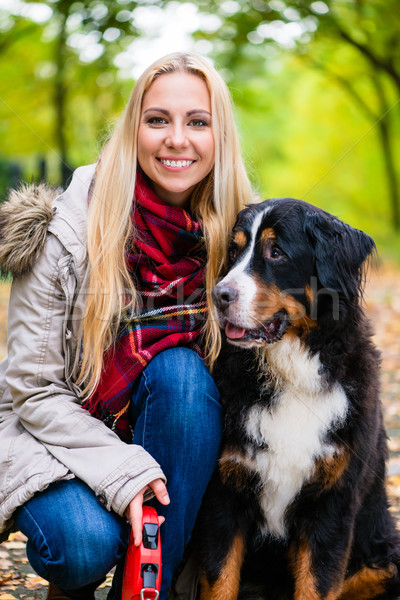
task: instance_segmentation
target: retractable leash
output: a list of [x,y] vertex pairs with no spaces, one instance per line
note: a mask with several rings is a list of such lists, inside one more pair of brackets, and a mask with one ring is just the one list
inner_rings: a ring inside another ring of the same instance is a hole
[[126,557],[123,577],[122,600],[157,600],[160,592],[162,566],[161,557],[161,546],[158,516],[156,510],[152,507],[143,505],[143,536],[141,546],[135,546],[132,531],[131,532],[129,544]]

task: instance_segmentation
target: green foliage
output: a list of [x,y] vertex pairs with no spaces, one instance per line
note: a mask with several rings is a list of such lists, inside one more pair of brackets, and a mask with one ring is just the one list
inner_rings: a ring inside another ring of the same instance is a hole
[[263,197],[290,196],[300,198],[331,212],[355,227],[363,229],[375,238],[380,252],[400,262],[400,236],[394,232],[391,223],[391,206],[386,184],[384,163],[379,147],[379,134],[376,126],[371,125],[365,115],[360,112],[342,88],[334,81],[328,81],[319,71],[307,69],[302,61],[294,57],[288,57],[279,71],[271,62],[271,71],[241,88],[232,85],[239,127],[249,170],[255,186]]
[[[49,180],[60,183],[60,165],[73,168],[84,162],[96,160],[109,121],[123,108],[128,94],[126,82],[119,77],[115,59],[138,34],[132,22],[132,11],[142,3],[129,0],[111,0],[106,3],[89,0],[74,2],[67,0],[54,0],[47,5],[52,12],[51,18],[39,23],[0,10],[0,25],[4,36],[0,44],[0,130],[4,135],[3,153],[22,163],[27,178],[38,176],[38,163],[45,155],[49,168]],[[24,3],[31,7],[40,3],[32,0]]]
[[[330,0],[311,2],[303,0],[237,0],[227,3],[212,2],[209,9],[220,15],[221,26],[214,39],[214,55],[227,72],[233,85],[242,89],[242,98],[246,93],[254,102],[246,119],[250,124],[252,140],[248,147],[257,172],[272,195],[282,195],[282,189],[297,187],[297,195],[337,213],[349,221],[361,223],[377,232],[395,230],[390,238],[397,239],[400,231],[400,164],[399,160],[400,74],[400,14],[397,0]],[[253,100],[257,93],[267,93],[270,100],[278,95],[279,101],[264,107],[272,112],[272,119],[258,109],[259,102]],[[276,90],[272,92],[270,77],[276,82]],[[263,121],[269,125],[264,128],[260,125]],[[205,37],[200,30],[198,36]]]
[[[400,16],[396,0],[328,0],[317,2],[300,0],[231,0],[227,2],[193,0],[200,10],[220,16],[221,28],[215,32],[197,32],[196,37],[212,41],[214,61],[229,82],[249,172],[256,188],[265,197],[290,195],[316,204],[371,234],[383,254],[400,260],[400,236],[393,228],[395,191],[400,175],[400,35]],[[162,1],[111,0],[106,4],[96,0],[79,1],[55,0],[47,4],[53,11],[53,18],[40,24],[14,15],[11,24],[3,24],[0,44],[0,126],[3,161],[21,164],[25,179],[38,178],[40,159],[47,159],[47,178],[53,183],[60,183],[59,163],[65,160],[73,167],[96,160],[102,144],[113,122],[125,105],[133,82],[120,76],[115,60],[138,34],[131,16],[136,7],[148,4],[165,5]],[[81,50],[80,40],[93,40],[92,57]],[[0,171],[0,194],[8,184],[9,177],[6,168]],[[55,101],[60,90],[64,101],[62,105]],[[390,180],[390,159],[395,180]]]

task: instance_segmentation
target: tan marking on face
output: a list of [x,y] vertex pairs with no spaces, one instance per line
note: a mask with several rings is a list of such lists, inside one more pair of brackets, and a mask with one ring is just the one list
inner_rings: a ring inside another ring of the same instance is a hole
[[370,568],[365,566],[359,571],[345,580],[342,592],[338,600],[368,600],[386,592],[388,581],[397,575],[397,569],[394,564],[390,564],[387,568]]
[[306,541],[303,541],[296,550],[292,544],[288,554],[292,569],[295,581],[295,587],[294,600],[337,600],[341,591],[342,583],[341,581],[330,590],[327,595],[323,596],[317,591],[317,583],[314,570],[313,571],[311,551]]
[[276,238],[276,234],[273,228],[266,228],[261,232],[260,239],[262,246],[263,246],[270,240],[275,240]]
[[332,456],[327,457],[318,461],[316,465],[316,473],[315,478],[322,486],[326,490],[332,488],[342,476],[345,470],[347,469],[350,457],[348,453],[337,453]]
[[294,322],[289,326],[286,332],[286,335],[299,338],[304,341],[305,337],[309,331],[317,326],[317,322],[311,319],[307,315],[305,317]]
[[214,583],[210,584],[203,573],[200,579],[201,583],[201,591],[200,600],[237,600],[239,589],[240,577],[240,573],[244,558],[245,551],[244,542],[242,535],[238,534],[233,541],[231,548],[227,556],[218,578]]
[[273,316],[277,312],[283,308],[282,297],[283,299],[283,294],[276,285],[272,284],[268,286],[256,277],[253,277],[257,287],[257,292],[249,311],[251,316],[259,323],[263,323]]
[[250,315],[259,324],[264,323],[275,315],[279,310],[285,310],[288,314],[290,322],[286,333],[299,337],[303,336],[311,329],[316,327],[317,323],[306,314],[306,307],[293,296],[280,289],[274,284],[268,286],[263,282],[255,278],[258,291],[250,308]]
[[285,309],[291,320],[296,321],[304,317],[306,313],[305,307],[290,294],[286,293],[278,288],[275,284],[267,285],[259,279],[255,278],[257,289],[253,304],[250,310],[251,314],[255,316],[259,321],[263,322],[267,320],[280,310]]
[[247,238],[246,234],[242,231],[237,231],[234,235],[233,240],[240,250],[244,249],[247,243]]

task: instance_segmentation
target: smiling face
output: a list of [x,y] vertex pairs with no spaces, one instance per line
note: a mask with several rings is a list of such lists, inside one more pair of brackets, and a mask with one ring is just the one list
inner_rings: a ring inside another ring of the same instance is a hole
[[196,185],[210,173],[214,165],[215,149],[212,123],[210,95],[205,81],[199,77],[185,72],[176,72],[161,75],[154,80],[143,99],[138,136],[138,162],[145,173],[153,183],[153,187],[160,199],[171,205],[184,206]]

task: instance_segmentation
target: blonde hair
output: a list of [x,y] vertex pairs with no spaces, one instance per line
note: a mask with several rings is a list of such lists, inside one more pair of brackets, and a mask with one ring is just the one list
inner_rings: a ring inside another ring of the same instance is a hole
[[138,294],[126,264],[125,255],[127,240],[133,235],[131,217],[132,201],[134,194],[137,163],[137,138],[143,98],[153,81],[162,75],[175,72],[186,72],[201,77],[205,82],[210,93],[215,152],[214,167],[207,177],[197,185],[191,196],[191,209],[196,216],[202,219],[207,251],[206,284],[208,315],[204,329],[207,358],[211,366],[214,362],[220,349],[221,340],[219,328],[213,316],[211,292],[226,262],[228,239],[237,214],[251,199],[251,187],[242,161],[229,92],[221,76],[203,57],[194,54],[176,53],[162,58],[152,64],[137,81],[124,111],[101,155],[89,208],[88,225],[88,252],[90,268],[88,299],[82,325],[83,353],[78,383],[85,383],[85,393],[92,392],[100,378],[104,352],[114,344],[123,309],[137,306]]

